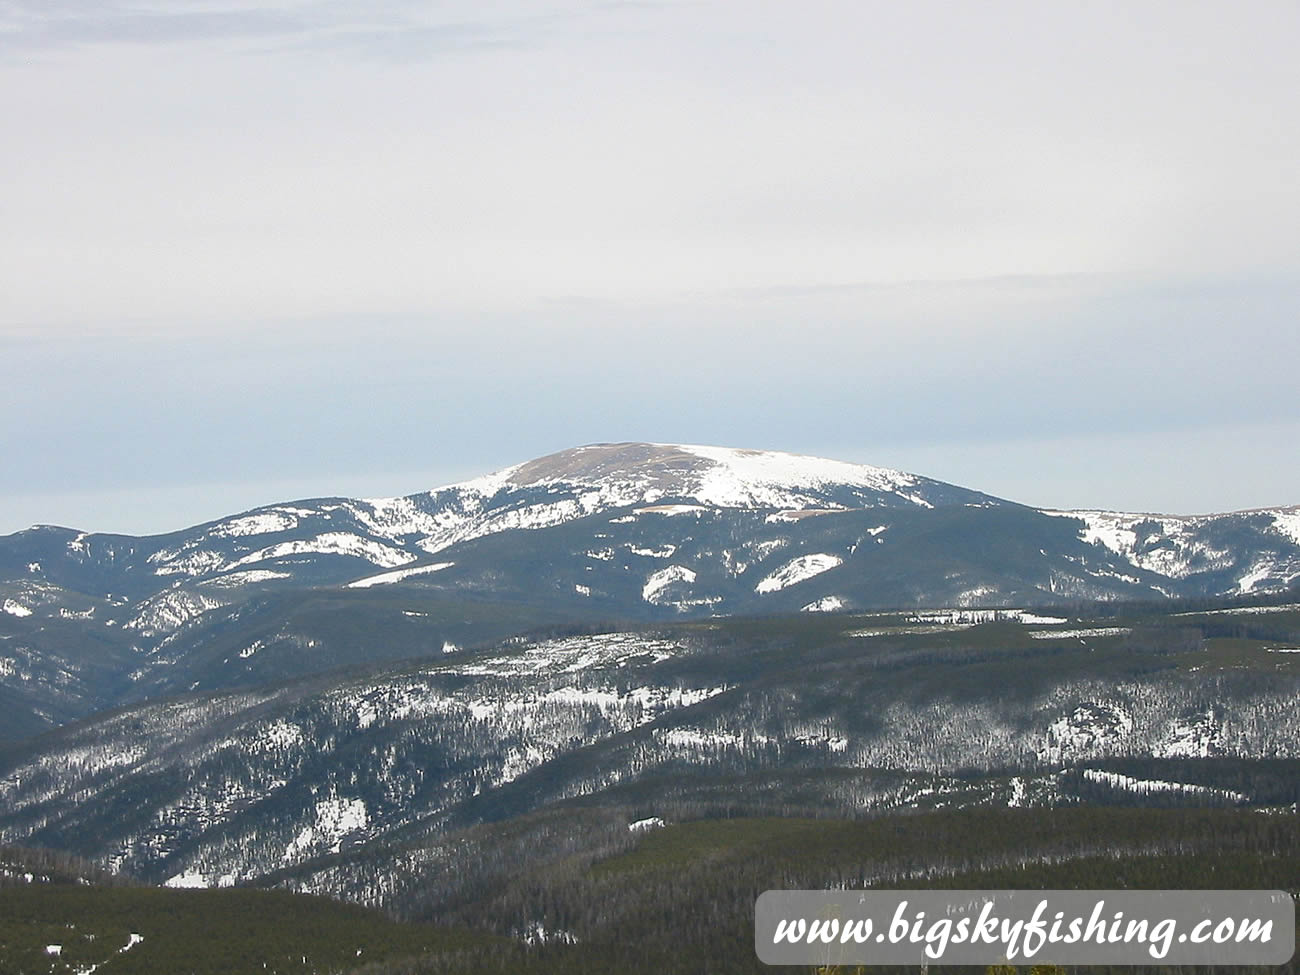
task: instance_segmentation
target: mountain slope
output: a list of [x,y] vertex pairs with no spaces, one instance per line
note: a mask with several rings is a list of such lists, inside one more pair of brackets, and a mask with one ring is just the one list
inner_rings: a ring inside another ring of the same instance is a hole
[[[136,538],[40,527],[0,539],[0,576],[15,581],[40,581],[101,598],[129,598],[133,610],[122,624],[147,636],[173,629],[182,621],[233,599],[245,586],[291,586],[356,582],[368,576],[376,583],[436,578],[469,544],[488,537],[560,527],[588,519],[589,550],[601,551],[598,515],[612,515],[607,524],[662,522],[663,529],[641,533],[670,539],[697,520],[740,512],[764,515],[732,529],[760,535],[760,525],[794,525],[827,513],[869,512],[880,517],[865,527],[885,531],[898,516],[911,521],[924,512],[950,514],[935,526],[959,540],[963,527],[953,510],[1000,509],[1031,517],[1032,509],[930,479],[885,469],[780,453],[693,446],[614,444],[575,448],[512,467],[479,479],[407,497],[360,500],[333,498],[273,505],[166,535]],[[1089,512],[1045,512],[1080,522],[1060,535],[1066,541],[1083,540],[1086,552],[1110,552],[1132,577],[1117,576],[1102,554],[1094,580],[1115,579],[1151,593],[1209,586],[1218,594],[1281,585],[1300,574],[1300,508],[1188,518]],[[846,547],[855,541],[848,529],[838,532]],[[555,557],[574,557],[577,551],[555,551]]]
[[1031,606],[1076,601],[1228,596],[1280,590],[1300,578],[1300,508],[1187,517],[1037,510],[912,474],[797,455],[701,446],[627,443],[590,445],[533,460],[478,479],[406,497],[362,500],[330,498],[271,505],[161,536],[97,535],[46,526],[0,538],[0,699],[7,703],[0,738],[11,740],[150,694],[237,686],[500,639],[506,619],[515,632],[566,621],[642,620],[923,606]]
[[360,566],[395,569],[467,541],[497,533],[554,526],[593,514],[640,506],[671,510],[673,506],[767,510],[925,507],[965,503],[1002,503],[982,494],[901,472],[779,453],[645,444],[616,444],[577,448],[518,465],[479,479],[408,497],[359,500],[332,498],[268,506],[183,531],[149,538],[88,534],[44,526],[9,536],[0,552],[0,570],[10,577],[27,573],[85,593],[153,593],[178,580],[224,578],[233,585],[289,567],[298,579],[339,574],[322,567],[342,560],[344,573]]
[[[639,806],[643,817],[675,815],[686,807],[829,810],[841,814],[958,804],[1069,804],[1085,791],[1229,805],[1295,803],[1294,759],[1300,759],[1300,616],[1293,606],[1273,612],[1051,621],[1026,613],[971,613],[978,624],[939,614],[808,615],[760,620],[722,620],[523,641],[375,670],[143,703],[62,728],[0,755],[0,842],[67,850],[154,882],[230,884],[380,848],[393,867],[365,875],[383,890],[354,890],[346,870],[317,889],[373,901],[391,895],[400,877],[440,865],[406,860],[405,843],[518,816],[576,797]],[[1233,763],[1225,780],[1189,777],[1177,763],[1211,758]],[[1252,762],[1289,760],[1286,791],[1252,776]],[[1165,762],[1164,767],[1106,766],[1118,758]]]

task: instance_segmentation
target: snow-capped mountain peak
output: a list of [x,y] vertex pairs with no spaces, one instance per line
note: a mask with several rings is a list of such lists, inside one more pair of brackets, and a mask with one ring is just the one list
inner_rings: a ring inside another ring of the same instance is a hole
[[490,502],[501,494],[542,488],[558,494],[557,488],[585,488],[584,514],[599,509],[672,500],[722,508],[814,508],[837,509],[897,503],[933,507],[933,493],[976,495],[929,479],[890,469],[783,452],[698,445],[629,442],[593,444],[564,450],[511,467],[487,476],[433,491],[434,498],[450,491]]
[[682,498],[717,507],[761,508],[789,506],[792,500],[842,508],[825,500],[824,495],[848,486],[880,493],[899,493],[918,486],[923,479],[898,471],[782,452],[683,444],[637,443],[601,443],[566,450],[519,465],[504,472],[504,482],[519,488],[564,482],[597,487],[619,485],[633,494],[640,490],[639,500],[652,501],[662,497]]
[[547,528],[599,513],[637,506],[692,505],[710,509],[833,511],[872,508],[930,508],[950,504],[1003,504],[987,495],[895,470],[780,452],[693,445],[649,443],[600,443],[560,451],[478,478],[407,498],[371,499],[356,514],[377,534],[414,543],[430,555],[459,543],[508,530]]

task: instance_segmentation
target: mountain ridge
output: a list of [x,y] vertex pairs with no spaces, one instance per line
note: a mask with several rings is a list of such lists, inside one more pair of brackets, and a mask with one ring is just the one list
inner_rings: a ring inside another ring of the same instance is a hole
[[[274,503],[156,536],[101,534],[45,525],[0,538],[0,576],[15,584],[43,582],[104,599],[161,600],[190,584],[227,589],[251,585],[385,584],[422,576],[424,582],[464,561],[452,555],[465,546],[490,546],[489,537],[506,533],[557,529],[612,512],[609,528],[649,519],[665,522],[654,530],[591,531],[590,546],[569,555],[596,559],[614,549],[601,543],[619,533],[657,536],[623,544],[631,553],[677,552],[676,535],[694,536],[689,523],[704,518],[728,522],[731,535],[746,534],[760,556],[791,545],[787,535],[811,535],[814,515],[823,527],[839,521],[845,535],[827,552],[794,552],[830,569],[855,553],[864,540],[881,545],[894,520],[930,511],[936,523],[954,520],[940,511],[967,507],[971,531],[981,530],[976,509],[1000,509],[1011,518],[1047,518],[1079,521],[1081,528],[1054,539],[1053,550],[1082,567],[1091,555],[1117,563],[1082,573],[1091,581],[1116,578],[1142,590],[1141,596],[1218,595],[1284,587],[1300,575],[1300,506],[1189,516],[1090,510],[1038,509],[911,473],[781,452],[675,444],[623,442],[591,444],[546,455],[477,478],[410,495],[360,499],[333,497]],[[191,593],[148,625],[182,622],[222,598]],[[735,577],[756,560],[727,547],[720,556]],[[785,535],[748,525],[745,513],[763,513],[763,525],[791,524]],[[1029,589],[1057,597],[1061,589],[1040,573]],[[979,585],[934,596],[979,601]],[[18,616],[34,608],[11,595],[8,611]],[[1122,598],[1138,595],[1101,587],[1092,596]],[[701,566],[683,563],[674,572],[683,582]],[[868,512],[881,514],[879,525],[856,524]],[[1183,582],[1195,576],[1209,581],[1189,592]],[[1091,548],[1068,553],[1077,539]],[[985,518],[982,530],[993,531],[993,519]],[[438,584],[459,575],[448,571]]]
[[417,627],[434,650],[505,636],[493,619],[540,623],[645,622],[726,616],[935,607],[1034,607],[1068,602],[1224,598],[1284,590],[1300,578],[1300,506],[1198,517],[1038,509],[902,471],[777,452],[674,444],[614,443],[572,448],[439,489],[393,498],[319,498],[267,505],[161,535],[138,537],[42,527],[0,538],[0,700],[14,704],[0,716],[0,738],[39,730],[140,695],[249,684],[407,653],[405,637],[390,648],[367,637],[367,628]]
[[[341,495],[291,499],[259,505],[237,514],[227,515],[170,530],[139,535],[123,532],[97,532],[55,523],[38,523],[0,537],[6,539],[35,532],[61,532],[75,536],[129,539],[161,538],[183,532],[223,525],[246,515],[287,510],[304,504],[361,503],[382,507],[453,491],[475,492],[489,497],[506,485],[524,489],[563,480],[592,484],[586,472],[605,468],[604,459],[611,456],[644,464],[688,457],[697,462],[690,469],[699,470],[701,460],[725,466],[724,458],[775,461],[802,462],[808,465],[806,469],[844,474],[867,472],[882,481],[891,480],[897,485],[929,484],[976,495],[1001,504],[1015,505],[1061,516],[1084,514],[1139,516],[1185,520],[1287,512],[1300,519],[1300,504],[1259,505],[1251,508],[1201,512],[1154,511],[1099,507],[1071,508],[1039,507],[898,469],[784,451],[654,442],[622,441],[584,444],[521,462],[475,477],[404,495],[381,495],[355,498]],[[565,465],[564,461],[584,456],[599,450],[604,455],[593,463]],[[752,507],[781,507],[754,501]],[[634,465],[625,463],[615,471]]]

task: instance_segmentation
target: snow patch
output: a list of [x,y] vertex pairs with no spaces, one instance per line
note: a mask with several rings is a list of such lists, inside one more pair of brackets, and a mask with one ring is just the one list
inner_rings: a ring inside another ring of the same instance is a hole
[[1000,621],[1012,618],[1008,614],[1015,611],[996,609],[977,609],[953,608],[914,613],[908,617],[908,622],[949,626],[968,626],[983,623]]
[[801,608],[801,612],[832,612],[840,610],[845,607],[845,602],[841,597],[832,595],[824,597]]
[[305,745],[306,739],[302,729],[295,725],[281,719],[274,722],[260,732],[258,739],[261,743],[275,750],[285,751]]
[[1198,796],[1210,796],[1224,798],[1231,801],[1244,802],[1249,798],[1239,792],[1193,784],[1160,780],[1140,779],[1121,774],[1092,769],[1084,769],[1081,774],[1086,780],[1141,794],[1164,793],[1179,793]]
[[348,509],[359,522],[372,534],[392,540],[396,540],[415,535],[424,535],[435,532],[441,527],[437,517],[423,510],[412,497],[362,499],[359,503],[348,505]]
[[678,727],[665,730],[655,730],[654,737],[667,747],[688,751],[711,750],[731,748],[742,748],[758,744],[768,744],[771,740],[766,736],[758,733],[744,734],[724,730],[710,731],[689,727]]
[[364,700],[358,704],[356,714],[358,727],[361,731],[367,729],[373,725],[378,716],[378,712],[374,702],[369,700]]
[[1284,604],[1265,606],[1252,606],[1189,612],[1182,612],[1170,615],[1182,617],[1209,615],[1248,615],[1295,611],[1300,609],[1300,603],[1289,603]]
[[1012,793],[1008,800],[1008,806],[1012,808],[1018,808],[1028,806],[1028,791],[1024,779],[1018,776],[1011,777],[1010,784],[1012,789]]
[[228,573],[202,582],[204,586],[236,586],[276,580],[292,578],[292,573],[262,569],[255,570],[245,570]]
[[1156,744],[1152,749],[1154,757],[1209,757],[1220,752],[1220,728],[1213,712],[1206,712],[1202,714],[1172,720],[1165,732],[1164,741]]
[[154,570],[157,576],[178,575],[197,576],[221,571],[227,567],[227,558],[219,552],[208,550],[201,550],[182,556],[180,551],[161,550],[150,556],[148,560],[151,564],[162,563]]
[[535,922],[519,935],[526,944],[533,946],[551,943],[575,944],[579,941],[572,933],[561,929],[549,930],[539,922]]
[[846,635],[850,637],[861,638],[868,638],[891,635],[921,635],[938,633],[955,630],[969,629],[976,624],[970,623],[959,623],[957,624],[927,624],[873,628],[850,631]]
[[207,532],[210,537],[243,537],[292,530],[298,526],[298,518],[282,511],[268,511],[239,517],[222,522]]
[[644,507],[635,509],[634,514],[660,514],[666,516],[675,516],[689,514],[699,514],[709,510],[703,506],[688,504],[666,504]]
[[1254,564],[1249,571],[1239,578],[1237,582],[1238,591],[1243,594],[1253,591],[1259,583],[1273,575],[1276,567],[1272,561],[1264,560]]
[[134,617],[123,626],[133,629],[146,636],[172,632],[190,620],[212,610],[228,605],[221,600],[205,594],[183,590],[170,590],[144,603]]
[[1097,627],[1095,628],[1087,628],[1064,630],[1035,631],[1028,634],[1031,639],[1049,639],[1070,638],[1081,639],[1091,637],[1107,637],[1129,635],[1133,630],[1128,627]]
[[304,554],[336,555],[359,558],[381,567],[396,567],[416,560],[416,556],[355,534],[344,532],[328,532],[309,539],[281,543],[261,549],[243,557],[231,564],[229,568],[275,559]]
[[755,593],[765,594],[781,590],[825,572],[842,564],[844,560],[836,555],[825,553],[818,553],[797,557],[773,573],[761,580],[755,587]]
[[1131,735],[1134,725],[1132,715],[1124,708],[1113,704],[1090,702],[1078,705],[1068,714],[1060,716],[1047,726],[1045,747],[1039,753],[1049,761],[1060,761],[1087,754],[1102,754],[1118,750]]
[[1287,510],[1272,512],[1274,529],[1291,539],[1295,544],[1300,545],[1300,507]]
[[704,471],[693,495],[699,501],[720,507],[747,507],[789,509],[818,507],[841,508],[845,505],[828,503],[805,492],[815,493],[841,486],[862,488],[869,491],[898,494],[918,504],[927,504],[922,499],[902,494],[900,489],[916,487],[921,481],[914,476],[894,470],[781,452],[748,450],[697,445],[676,445],[680,450],[714,462],[714,466]]
[[208,887],[209,883],[205,875],[199,871],[191,869],[173,876],[164,882],[164,886],[172,888],[195,889]]
[[1069,622],[1064,618],[1040,616],[1026,610],[1015,608],[991,608],[987,609],[958,607],[924,611],[911,614],[908,618],[909,622],[951,625],[976,624],[994,622],[1017,622],[1028,625],[1032,624],[1053,625]]
[[630,544],[625,547],[633,554],[645,557],[658,558],[669,558],[676,552],[677,546],[670,544],[666,544],[659,548],[644,548],[635,546]]
[[[1082,541],[1102,547],[1126,560],[1135,567],[1176,579],[1186,578],[1196,573],[1231,567],[1233,557],[1229,551],[1216,548],[1197,533],[1216,520],[1215,516],[1188,517],[1089,510],[1069,511],[1043,510],[1044,515],[1079,519],[1085,524],[1079,535]],[[1136,582],[1132,577],[1119,575],[1121,581]]]
[[310,851],[324,852],[320,848],[326,848],[331,853],[339,853],[343,839],[349,835],[365,828],[368,822],[367,809],[364,800],[333,797],[316,803],[314,823],[304,827],[286,849],[283,855],[283,862],[291,862]]
[[[484,659],[457,668],[456,672],[468,675],[508,676],[544,673],[572,673],[599,668],[619,667],[628,662],[639,660],[654,663],[669,659],[681,651],[679,644],[634,633],[610,633],[563,638],[525,645],[518,656],[503,655]],[[720,693],[722,689],[715,689],[706,694]]]
[[791,523],[797,523],[805,519],[832,513],[842,509],[836,508],[813,508],[809,509],[792,509],[778,511],[767,515],[764,519],[764,524]]
[[348,584],[346,588],[367,588],[377,585],[391,584],[413,576],[438,572],[455,565],[455,562],[441,562],[428,565],[391,571],[363,578]]
[[642,597],[644,601],[659,605],[663,602],[662,597],[663,591],[668,587],[676,583],[695,583],[697,576],[694,571],[686,567],[678,565],[672,565],[655,572],[648,576],[642,591]]
[[789,539],[783,538],[776,538],[758,542],[748,542],[744,547],[745,552],[752,556],[757,561],[762,561],[773,553],[789,544]]

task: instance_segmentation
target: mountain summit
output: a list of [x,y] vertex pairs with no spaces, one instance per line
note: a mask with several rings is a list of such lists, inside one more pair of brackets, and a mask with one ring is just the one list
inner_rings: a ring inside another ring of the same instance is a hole
[[488,483],[523,488],[564,483],[586,485],[628,501],[649,503],[668,497],[728,508],[853,507],[879,504],[887,498],[931,507],[927,495],[964,498],[972,493],[933,480],[894,470],[789,453],[706,446],[630,442],[586,445],[545,456],[508,469],[486,479]]
[[781,510],[831,510],[1003,503],[987,495],[894,470],[779,452],[690,445],[620,443],[586,445],[546,456],[479,478],[410,497],[369,500],[380,528],[417,542],[420,548],[431,553],[463,541],[509,529],[547,527],[594,514],[637,505],[692,504],[714,509]]

